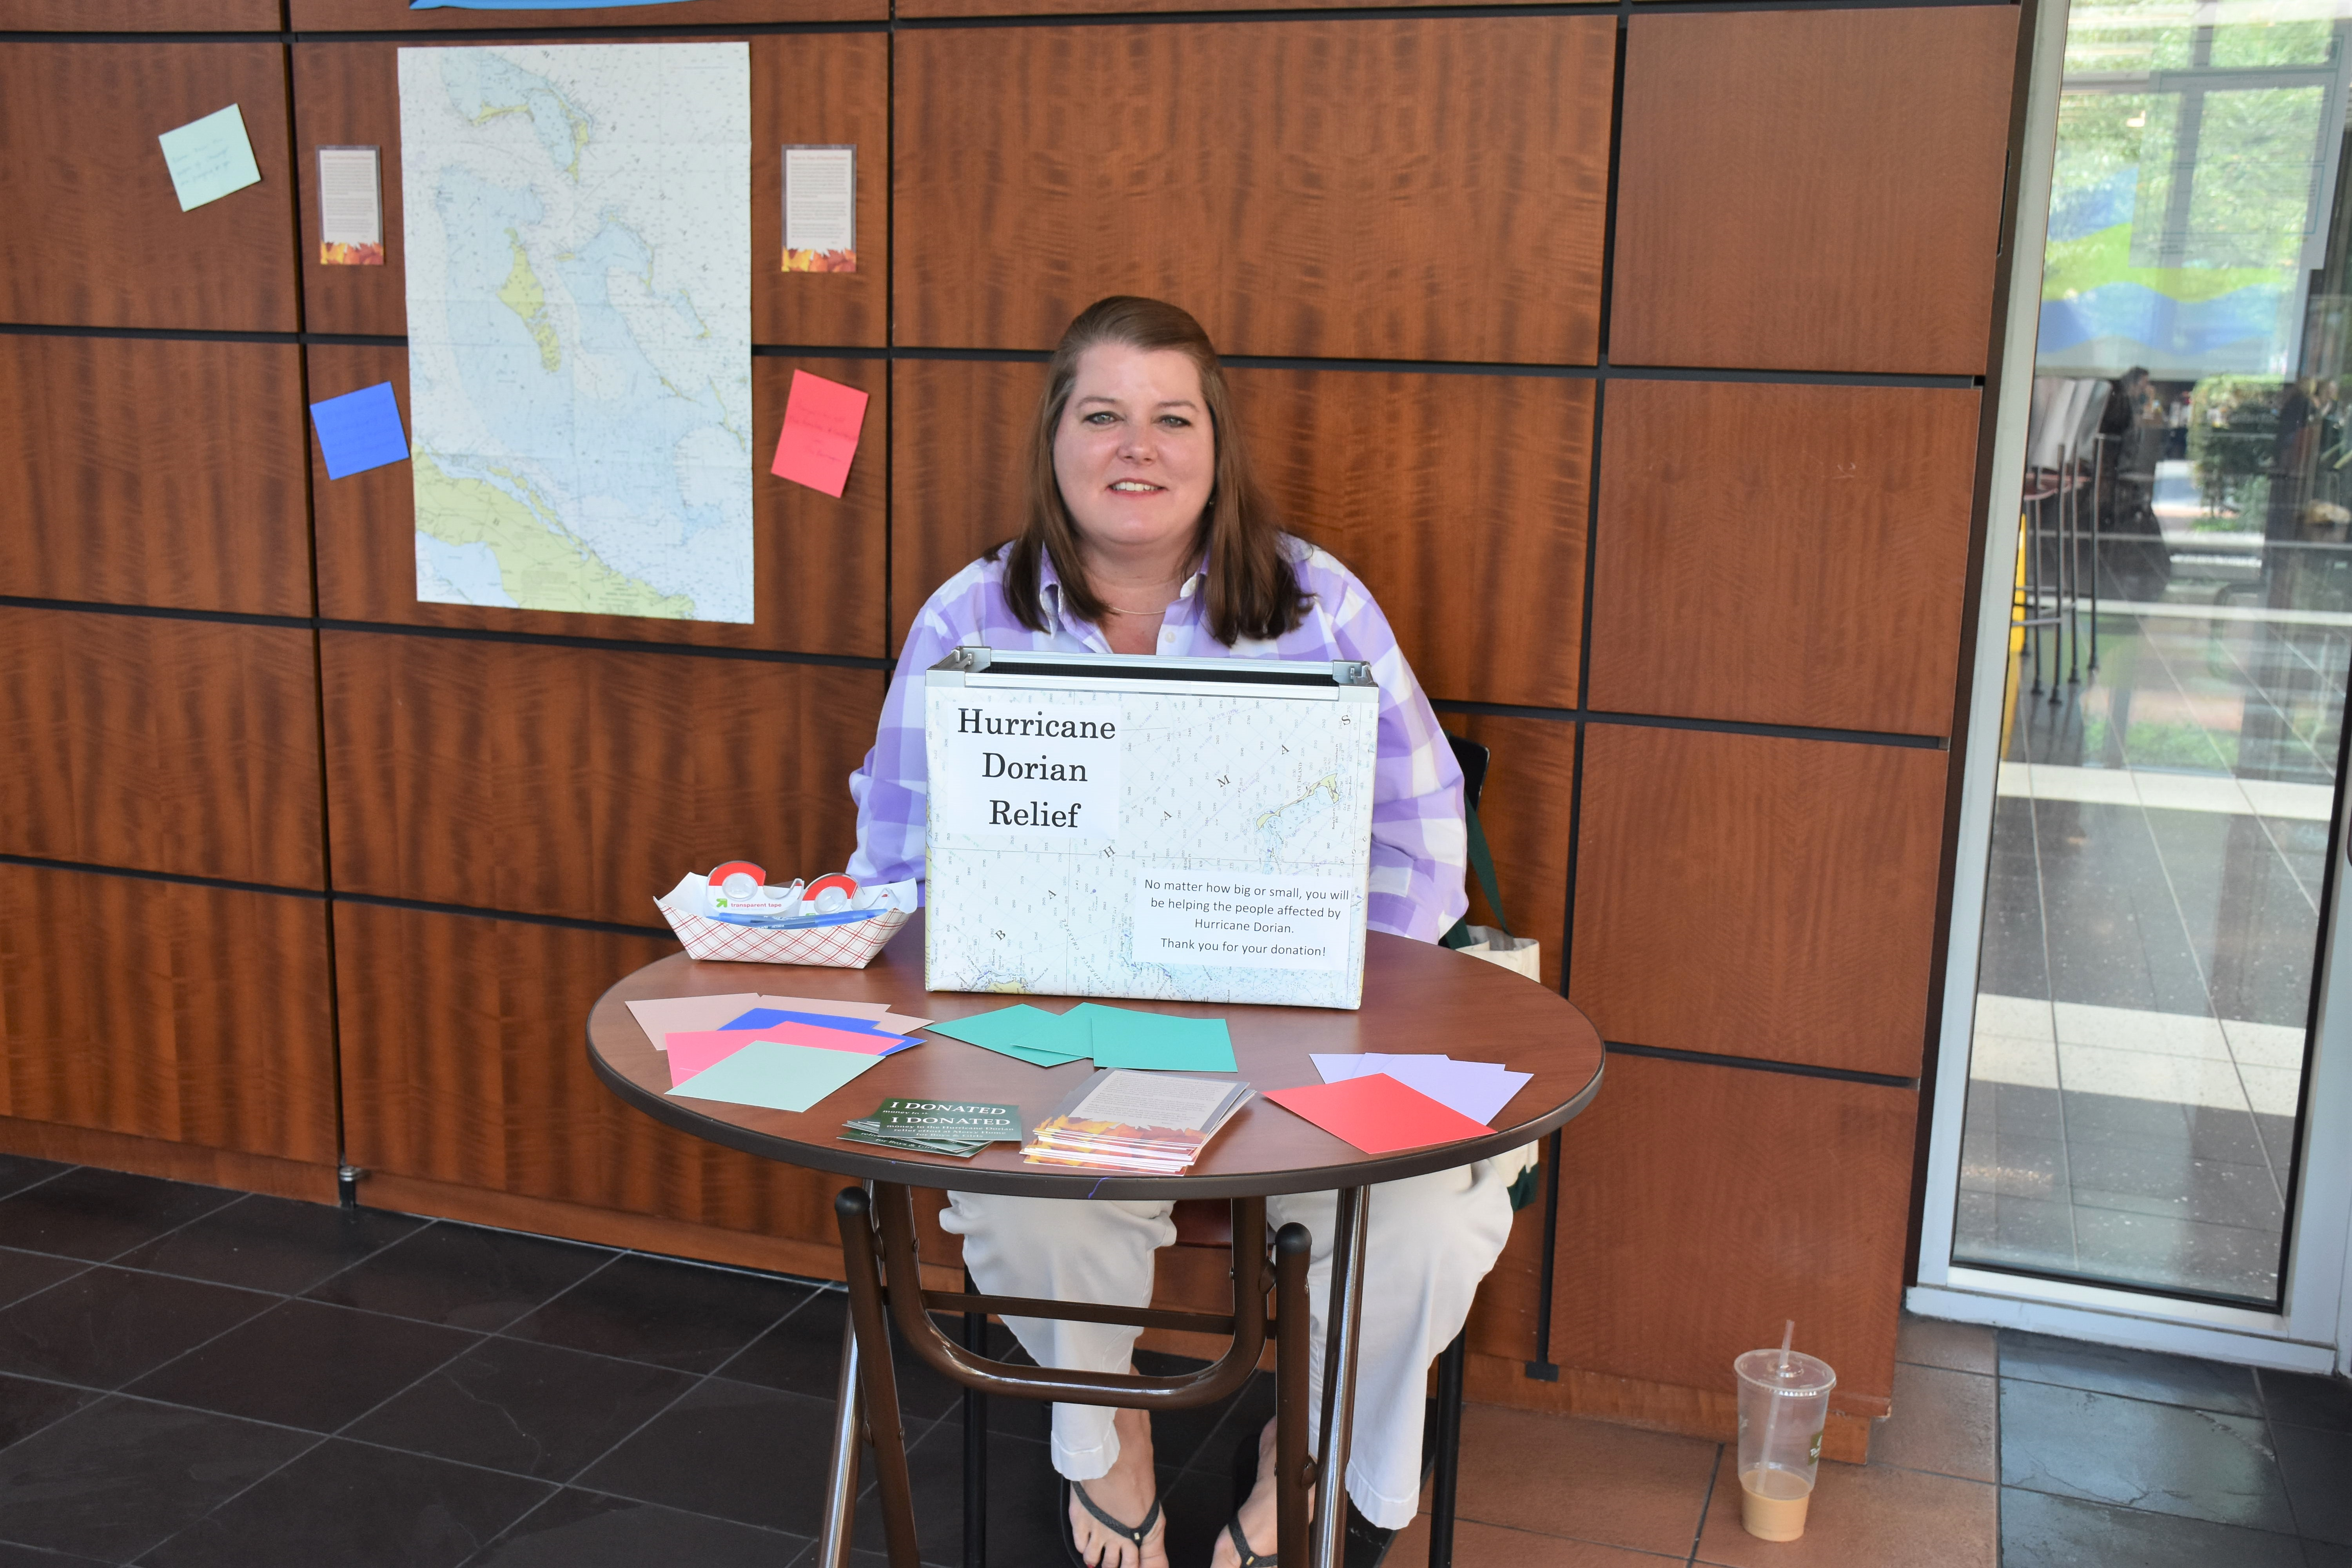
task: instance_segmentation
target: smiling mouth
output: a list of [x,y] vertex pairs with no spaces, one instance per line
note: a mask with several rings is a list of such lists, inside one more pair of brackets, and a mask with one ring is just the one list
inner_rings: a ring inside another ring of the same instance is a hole
[[1110,485],[1109,489],[1115,493],[1147,494],[1158,492],[1162,487],[1138,480],[1118,480]]

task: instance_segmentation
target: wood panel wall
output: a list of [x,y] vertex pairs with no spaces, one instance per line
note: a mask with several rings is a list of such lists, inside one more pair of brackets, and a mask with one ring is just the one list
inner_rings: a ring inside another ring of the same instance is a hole
[[[365,1168],[363,1201],[808,1272],[830,1268],[827,1183],[680,1138],[619,1107],[583,1070],[581,1019],[604,985],[668,947],[649,902],[685,868],[742,854],[799,870],[838,864],[855,832],[844,781],[868,744],[895,650],[927,595],[1022,516],[1020,443],[1061,326],[1102,293],[1154,291],[1193,310],[1226,350],[1241,428],[1282,517],[1366,580],[1448,727],[1494,749],[1484,813],[1509,921],[1616,1047],[1602,1099],[1566,1136],[1556,1300],[1542,1302],[1540,1210],[1525,1215],[1473,1323],[1486,1368],[1531,1361],[1546,1331],[1559,1383],[1481,1375],[1485,1396],[1712,1431],[1726,1418],[1729,1357],[1796,1316],[1855,1420],[1885,1409],[1929,992],[2017,16],[2010,5],[1534,15],[1313,1],[1128,0],[1116,22],[1090,1],[696,0],[640,13],[411,11],[404,0],[184,0],[169,17],[114,0],[0,0],[0,741],[20,763],[0,783],[0,1145],[323,1196],[339,1162]],[[873,400],[844,498],[757,475],[755,622],[720,626],[416,603],[408,469],[327,479],[303,404],[387,380],[407,421],[395,51],[499,27],[559,40],[585,26],[601,40],[747,33],[753,60],[754,438],[772,450],[794,370],[855,384]],[[859,273],[780,273],[779,148],[795,141],[858,146]],[[383,147],[388,265],[319,266],[315,148]],[[242,106],[263,183],[181,215],[153,137],[233,100]],[[130,940],[152,910],[173,939]]]

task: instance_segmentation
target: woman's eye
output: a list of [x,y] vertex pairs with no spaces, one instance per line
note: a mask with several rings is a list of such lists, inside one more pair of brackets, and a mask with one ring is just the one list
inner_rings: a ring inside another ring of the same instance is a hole
[[1161,424],[1175,428],[1190,427],[1191,421],[1183,416],[1170,415],[1161,416]]
[[1096,411],[1085,416],[1084,423],[1095,426],[1107,426],[1114,421],[1114,416],[1107,411]]

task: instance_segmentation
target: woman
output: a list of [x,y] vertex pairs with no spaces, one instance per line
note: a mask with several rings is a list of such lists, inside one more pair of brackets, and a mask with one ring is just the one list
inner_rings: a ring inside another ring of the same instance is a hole
[[[1156,300],[1114,296],[1093,304],[1072,323],[1055,353],[1029,445],[1029,513],[1021,535],[963,569],[923,605],[898,664],[875,746],[850,784],[859,808],[859,847],[849,869],[862,881],[898,881],[923,876],[926,783],[921,674],[958,645],[1069,652],[1366,661],[1381,689],[1368,904],[1371,928],[1433,942],[1465,909],[1461,775],[1436,721],[1380,610],[1359,581],[1328,554],[1279,531],[1252,479],[1214,348],[1188,313]],[[1510,1172],[1486,1163],[1372,1189],[1358,1396],[1346,1481],[1356,1507],[1372,1525],[1393,1531],[1416,1513],[1425,1371],[1462,1326],[1475,1290],[1508,1236]],[[953,1193],[942,1225],[963,1238],[965,1265],[986,1293],[1142,1307],[1151,1295],[1154,1252],[1175,1239],[1167,1203],[1059,1201]],[[1057,1404],[1051,1436],[1076,1554],[1090,1568],[1166,1568],[1147,1415]],[[1128,1371],[1137,1330],[1011,1318],[1007,1324],[1041,1365]],[[1218,1541],[1213,1568],[1262,1568],[1274,1561],[1273,1425],[1260,1435],[1257,1486]],[[1268,1226],[1300,1221],[1316,1238],[1309,1277],[1317,1400],[1335,1196],[1328,1193],[1268,1200]]]

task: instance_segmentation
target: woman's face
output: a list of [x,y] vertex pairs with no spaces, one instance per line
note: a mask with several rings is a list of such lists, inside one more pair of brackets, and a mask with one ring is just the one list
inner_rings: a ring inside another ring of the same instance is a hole
[[1078,358],[1071,392],[1054,438],[1054,463],[1060,491],[1084,543],[1108,552],[1147,551],[1191,539],[1208,502],[1215,475],[1214,437],[1196,366],[1184,353],[1105,342],[1087,349]]

